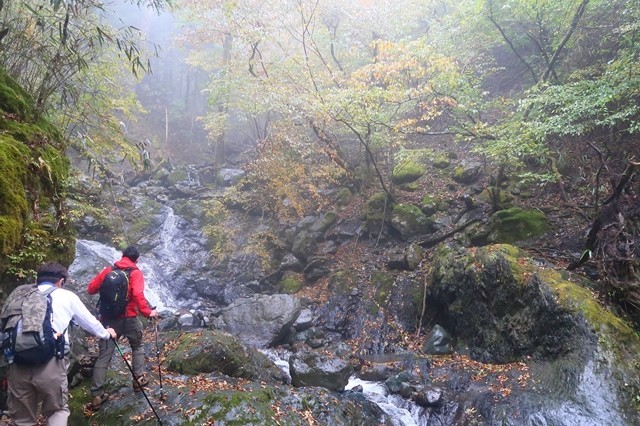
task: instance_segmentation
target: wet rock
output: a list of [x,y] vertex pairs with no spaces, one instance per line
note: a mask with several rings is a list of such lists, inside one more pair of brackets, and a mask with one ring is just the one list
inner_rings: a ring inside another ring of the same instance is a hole
[[275,345],[283,339],[297,318],[301,310],[300,302],[294,297],[290,295],[276,294],[278,295],[255,295],[251,297],[238,299],[222,310],[220,316],[213,321],[213,325],[217,328],[231,333],[238,336],[246,344],[256,347],[265,347]]
[[292,384],[297,387],[314,386],[322,387],[336,391],[343,391],[348,383],[349,378],[353,372],[351,365],[342,359],[330,357],[326,355],[311,351],[302,351],[293,355],[289,358],[289,362]]
[[417,390],[410,398],[419,405],[425,407],[433,407],[441,405],[443,397],[443,389],[436,387],[429,387]]
[[422,349],[425,354],[438,355],[444,355],[452,352],[451,339],[450,334],[440,325],[436,324],[426,338]]

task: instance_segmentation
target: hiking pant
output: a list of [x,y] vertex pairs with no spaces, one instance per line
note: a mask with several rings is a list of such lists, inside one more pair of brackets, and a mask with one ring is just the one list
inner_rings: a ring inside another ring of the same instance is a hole
[[47,363],[41,366],[34,367],[13,364],[9,365],[7,378],[8,384],[8,401],[9,414],[14,424],[18,426],[35,426],[38,421],[38,408],[40,402],[42,414],[48,418],[47,426],[66,426],[70,413],[68,405],[68,391],[67,370],[70,363],[68,357],[61,359],[54,357]]
[[[131,363],[134,375],[137,377],[142,376],[144,364],[144,349],[142,345],[142,324],[138,317],[129,317],[107,321],[102,321],[105,327],[112,327],[116,332],[119,338],[124,335],[128,340],[132,354],[132,359]],[[107,371],[115,349],[115,343],[112,339],[106,340],[99,340],[99,355],[93,369],[93,373],[91,391],[91,396],[97,396],[103,393],[103,386],[106,380]]]

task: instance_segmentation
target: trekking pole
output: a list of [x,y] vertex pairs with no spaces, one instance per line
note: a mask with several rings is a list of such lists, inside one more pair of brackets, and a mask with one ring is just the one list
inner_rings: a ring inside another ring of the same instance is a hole
[[159,425],[162,425],[162,422],[160,418],[153,405],[149,399],[146,393],[135,375],[131,365],[124,355],[121,349],[116,340],[112,338],[118,351],[131,373],[133,378],[137,384],[142,393],[152,410],[157,419]]
[[164,397],[163,392],[162,378],[161,367],[161,363],[159,346],[158,341],[158,324],[157,320],[154,320],[155,336],[156,352],[156,356],[158,364],[158,369],[160,388],[160,399],[162,402]]

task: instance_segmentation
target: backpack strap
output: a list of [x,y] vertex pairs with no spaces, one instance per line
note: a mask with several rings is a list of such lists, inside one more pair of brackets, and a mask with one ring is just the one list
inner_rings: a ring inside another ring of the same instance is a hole
[[[54,313],[53,311],[51,293],[59,288],[54,285],[51,285],[43,291],[42,290],[43,295],[45,295],[47,299],[47,303],[52,306],[51,307],[51,321],[53,321],[53,317]],[[53,329],[54,334],[58,332],[52,327],[52,331]],[[66,328],[65,331],[66,333]]]
[[54,285],[50,285],[48,288],[41,292],[46,296],[46,297],[50,299],[50,294],[58,288]]

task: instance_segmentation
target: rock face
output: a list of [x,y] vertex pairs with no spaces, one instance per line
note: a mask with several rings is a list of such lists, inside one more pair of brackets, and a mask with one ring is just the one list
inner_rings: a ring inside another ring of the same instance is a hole
[[4,70],[0,69],[0,279],[0,288],[6,291],[10,290],[38,267],[41,259],[54,259],[65,264],[70,263],[74,255],[73,231],[69,226],[67,211],[65,207],[65,188],[69,178],[70,161],[66,158],[62,133],[45,120],[37,111],[32,99]]
[[[510,245],[498,245],[469,249],[456,249],[442,244],[436,253],[427,294],[427,304],[434,309],[435,320],[451,333],[455,351],[484,362],[504,363],[527,361],[537,386],[510,398],[520,417],[536,424],[637,424],[638,414],[634,401],[640,382],[637,363],[632,363],[640,349],[640,341],[632,328],[600,305],[590,292],[556,271],[535,266],[524,252]],[[484,419],[494,418],[490,411],[481,404],[479,412]],[[535,389],[544,389],[543,395]]]
[[573,315],[556,302],[550,287],[543,282],[539,275],[520,276],[517,270],[512,268],[513,256],[518,256],[516,248],[511,246],[491,246],[486,249],[481,249],[472,257],[465,251],[457,252],[442,248],[435,263],[428,294],[429,306],[436,306],[438,313],[446,323],[445,328],[467,345],[471,356],[479,361],[503,363],[516,361],[525,356],[550,359],[567,352],[577,350],[587,343],[591,346],[595,337],[589,331],[585,321]]
[[230,305],[222,310],[220,316],[213,321],[214,327],[226,331],[239,337],[245,344],[255,347],[268,347],[280,343],[296,320],[301,310],[300,302],[294,297],[290,295],[276,294],[278,295],[255,295],[251,297],[237,299]]

